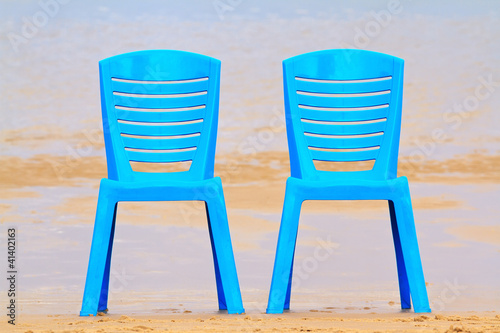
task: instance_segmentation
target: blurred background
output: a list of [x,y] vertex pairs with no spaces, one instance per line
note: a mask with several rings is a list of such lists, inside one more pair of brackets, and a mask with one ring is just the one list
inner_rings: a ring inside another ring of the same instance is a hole
[[[222,60],[221,93],[216,172],[224,181],[229,219],[246,310],[264,311],[269,286],[288,166],[282,88],[282,60],[306,52],[336,48],[370,49],[405,59],[405,83],[399,173],[409,176],[422,258],[432,305],[437,310],[500,310],[500,231],[498,202],[500,192],[500,130],[500,7],[496,1],[351,1],[219,0],[159,1],[0,0],[0,207],[1,239],[5,241],[7,226],[18,227],[21,302],[23,311],[77,313],[83,289],[100,178],[106,176],[99,93],[98,60],[122,53],[147,49],[175,49],[200,53]],[[299,310],[326,307],[349,311],[397,311],[399,304],[396,270],[386,202],[305,203],[297,247],[294,296]],[[196,203],[121,203],[113,259],[111,304],[121,311],[170,311],[215,309],[215,285],[203,206]],[[323,261],[313,256],[319,247],[329,254]]]

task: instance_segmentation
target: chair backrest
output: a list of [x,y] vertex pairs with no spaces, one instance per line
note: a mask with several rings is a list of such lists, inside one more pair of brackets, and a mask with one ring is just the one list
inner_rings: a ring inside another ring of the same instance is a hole
[[[103,126],[109,179],[128,181],[183,180],[199,180],[213,177],[218,117],[220,74],[220,60],[193,53],[171,50],[151,50],[128,53],[108,58],[99,62]],[[165,163],[185,162],[191,161],[189,170],[178,172],[139,172],[133,170],[130,162]]]
[[[285,106],[288,142],[292,177],[314,180],[341,179],[349,178],[362,179],[388,179],[396,177],[401,121],[403,78],[403,60],[386,54],[360,50],[338,49],[313,52],[293,57],[283,61]],[[374,160],[373,169],[358,171],[327,171],[315,169],[314,161],[349,162]]]

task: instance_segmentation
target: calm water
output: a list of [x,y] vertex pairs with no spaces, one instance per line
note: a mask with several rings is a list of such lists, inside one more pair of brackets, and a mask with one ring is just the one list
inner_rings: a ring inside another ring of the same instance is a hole
[[[499,136],[495,125],[499,123],[500,87],[497,83],[485,99],[468,101],[482,81],[478,77],[500,83],[500,34],[499,7],[495,1],[425,1],[419,2],[403,1],[394,9],[385,1],[307,1],[184,1],[182,6],[173,1],[109,1],[105,2],[72,0],[63,5],[43,7],[35,1],[2,1],[0,7],[1,113],[4,117],[0,130],[20,130],[23,142],[13,142],[11,133],[3,131],[0,144],[3,154],[27,156],[39,153],[67,154],[67,145],[75,146],[74,134],[101,129],[97,61],[110,56],[142,49],[180,49],[206,54],[222,60],[221,110],[218,153],[243,152],[241,145],[249,136],[275,123],[269,120],[283,111],[282,100],[281,60],[295,55],[321,49],[352,47],[373,50],[398,56],[406,60],[404,115],[401,154],[406,155],[432,139],[432,132],[437,128],[444,129],[448,139],[438,145],[431,158],[440,159],[481,149],[496,154]],[[262,148],[268,150],[286,150],[285,133],[275,131],[275,136]],[[461,105],[472,102],[466,111],[452,113],[455,104]],[[39,140],[35,150],[22,143],[31,141],[33,136]],[[55,133],[66,140],[50,138]],[[103,154],[103,150],[96,150],[94,154]]]

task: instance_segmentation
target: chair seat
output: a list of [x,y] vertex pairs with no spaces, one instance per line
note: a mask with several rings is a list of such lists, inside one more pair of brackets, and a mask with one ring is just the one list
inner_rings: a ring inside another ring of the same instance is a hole
[[222,195],[222,185],[220,177],[213,178],[197,181],[136,181],[132,182],[111,180],[106,178],[101,180],[100,187],[107,195],[111,197],[116,201],[207,201],[212,198]]
[[314,181],[291,177],[287,178],[287,189],[295,190],[295,194],[299,199],[306,200],[390,200],[399,198],[404,194],[404,190],[408,187],[408,182],[407,177],[404,176],[393,179],[383,180],[376,180],[352,179],[346,180],[342,179],[323,181]]

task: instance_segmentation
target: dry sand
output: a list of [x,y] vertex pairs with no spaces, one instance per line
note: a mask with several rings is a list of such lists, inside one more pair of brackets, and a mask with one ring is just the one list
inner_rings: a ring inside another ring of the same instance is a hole
[[[16,329],[20,332],[28,333],[57,332],[83,332],[87,333],[108,332],[259,332],[407,332],[444,332],[449,333],[456,332],[483,333],[490,332],[500,332],[500,315],[493,313],[473,313],[435,314],[421,315],[410,313],[380,314],[337,314],[325,309],[325,311],[312,310],[307,313],[287,313],[280,315],[252,314],[253,315],[201,314],[186,313],[175,315],[105,315],[94,317],[84,317],[53,315],[40,315],[24,316],[21,324],[17,325]],[[3,332],[9,332],[9,327],[1,326]]]
[[[25,159],[19,157],[5,156],[0,157],[0,182],[4,189],[17,189],[28,186],[76,186],[83,179],[87,180],[92,179],[97,181],[106,176],[106,162],[104,156],[62,156],[41,154]],[[401,158],[398,167],[398,174],[407,176],[411,182],[427,182],[447,184],[482,183],[500,183],[500,155],[475,154],[461,155],[442,161],[427,159],[414,162],[408,159]],[[240,155],[236,154],[224,156],[218,155],[216,159],[215,175],[221,177],[225,186],[236,185],[241,188],[250,185],[255,186],[278,182],[283,183],[289,175],[289,168],[288,153],[281,151],[273,151],[247,155]],[[242,202],[237,197],[234,202]],[[355,166],[349,170],[357,170]]]

